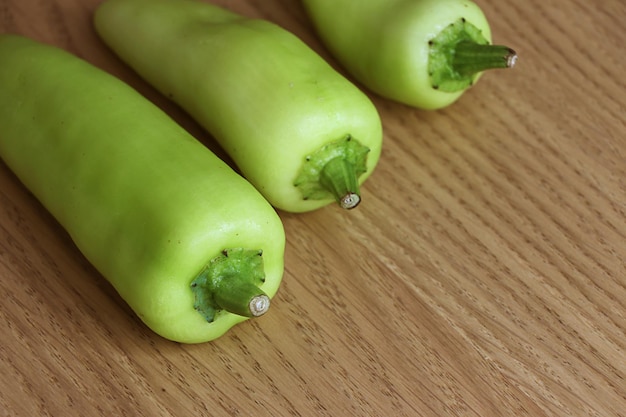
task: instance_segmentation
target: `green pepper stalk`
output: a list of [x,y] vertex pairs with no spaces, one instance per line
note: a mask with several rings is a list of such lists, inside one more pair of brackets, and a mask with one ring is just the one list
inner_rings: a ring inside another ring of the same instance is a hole
[[242,173],[275,207],[288,212],[302,212],[316,209],[335,201],[348,210],[360,202],[360,187],[372,172],[379,159],[382,143],[382,129],[379,114],[370,99],[303,42],[285,29],[264,20],[250,19],[205,2],[190,0],[106,0],[97,10],[94,18],[96,30],[104,41],[128,64],[162,93],[177,103],[210,132],[229,155]]
[[469,88],[476,83],[484,71],[489,69],[513,67],[517,59],[516,53],[509,47],[491,44],[491,30],[485,15],[477,5],[469,0],[303,0],[303,4],[321,39],[333,55],[355,79],[379,95],[420,109],[431,110],[445,107],[453,103]]
[[285,237],[282,224],[275,210],[253,186],[159,109],[126,84],[65,51],[16,35],[0,35],[0,156],[24,184],[67,231],[83,254],[113,286],[147,326],[165,338],[184,343],[197,343],[216,339],[240,321],[265,313],[282,280]]

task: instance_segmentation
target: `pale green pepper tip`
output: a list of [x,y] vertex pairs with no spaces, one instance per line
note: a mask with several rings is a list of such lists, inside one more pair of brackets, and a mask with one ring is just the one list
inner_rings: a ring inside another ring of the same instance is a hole
[[220,311],[224,311],[245,317],[258,317],[269,311],[270,299],[259,287],[265,280],[262,258],[262,251],[235,248],[225,250],[219,255],[212,259],[191,283],[191,288],[195,296],[194,308],[209,322],[213,322]]
[[[357,0],[302,0],[305,10],[321,40],[333,56],[349,74],[375,94],[424,110],[436,110],[452,104],[469,88],[474,85],[485,70],[493,68],[512,68],[517,60],[517,54],[507,46],[491,45],[491,30],[485,15],[477,4],[470,0],[369,0],[365,2]],[[379,31],[366,31],[363,27],[380,27]]]

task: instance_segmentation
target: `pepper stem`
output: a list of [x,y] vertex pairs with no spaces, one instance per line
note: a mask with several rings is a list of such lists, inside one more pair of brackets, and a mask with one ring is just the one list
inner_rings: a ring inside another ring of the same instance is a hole
[[462,91],[470,87],[477,79],[480,73],[488,69],[505,68],[513,67],[517,60],[517,54],[511,49],[505,46],[491,45],[478,28],[463,18],[461,18],[446,27],[428,42],[429,46],[429,56],[428,69],[432,88],[444,92],[453,93]]
[[367,156],[370,150],[350,135],[345,135],[343,138],[330,142],[306,157],[300,172],[293,184],[300,189],[304,200],[326,200],[333,197],[345,210],[355,208],[361,201],[358,178],[367,171]]
[[191,283],[191,288],[195,295],[195,302],[194,307],[207,321],[212,322],[220,311],[224,311],[246,317],[257,317],[266,313],[270,306],[270,298],[259,288],[265,279],[262,257],[262,251],[237,248],[223,250],[221,254],[212,259],[209,263]]
[[517,60],[517,55],[515,51],[508,47],[500,45],[481,44],[471,41],[461,41],[456,44],[454,54],[452,65],[454,70],[461,75],[471,75],[489,69],[506,68],[510,68],[514,66]]
[[358,180],[354,166],[344,158],[340,156],[330,160],[325,164],[320,173],[320,182],[322,186],[332,193],[335,198],[342,208],[347,209],[355,208],[361,202]]
[[246,317],[257,317],[262,315],[269,310],[270,303],[270,299],[261,289],[254,284],[230,277],[226,277],[227,279],[221,279],[215,289],[214,300],[218,307],[231,313]]

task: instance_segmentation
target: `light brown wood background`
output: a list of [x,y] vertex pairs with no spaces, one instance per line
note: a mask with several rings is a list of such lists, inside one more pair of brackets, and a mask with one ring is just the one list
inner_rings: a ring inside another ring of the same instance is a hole
[[[523,2],[479,0],[492,24],[494,41],[515,47],[521,57],[514,70],[490,72],[455,105],[437,112],[422,112],[373,96],[385,124],[385,144],[380,166],[363,188],[363,205],[349,213],[333,207],[302,215],[282,213],[288,240],[284,281],[269,314],[240,325],[212,344],[182,345],[166,341],[145,328],[101,276],[85,261],[63,230],[0,162],[0,416],[560,416],[626,416],[626,101],[624,48],[626,5],[622,0],[585,1],[529,0]],[[101,0],[0,0],[0,32],[18,33],[65,48],[130,83],[219,153],[212,139],[171,103],[159,96],[103,46],[91,26],[92,12]],[[222,0],[214,2],[246,15],[266,18],[288,28],[328,58],[296,0]]]

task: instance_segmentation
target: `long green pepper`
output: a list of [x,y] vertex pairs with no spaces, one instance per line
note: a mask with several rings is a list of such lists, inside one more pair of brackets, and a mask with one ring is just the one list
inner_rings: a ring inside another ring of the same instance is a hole
[[320,37],[330,51],[349,73],[367,87],[380,95],[417,108],[432,110],[450,106],[469,88],[476,83],[485,69],[508,68],[515,64],[517,56],[513,50],[505,46],[491,44],[491,32],[489,24],[484,14],[477,4],[469,0],[301,0]]
[[154,105],[124,83],[65,51],[16,35],[0,35],[0,156],[23,183],[68,232],[79,249],[112,285],[135,312],[151,329],[165,338],[184,343],[198,343],[215,339],[242,320],[265,313],[282,280],[285,237],[281,221],[274,209],[250,184]]
[[107,0],[95,11],[95,26],[102,39],[127,63],[162,93],[177,103],[210,132],[230,156],[247,179],[278,209],[293,212],[311,211],[336,201],[344,208],[354,208],[360,201],[360,186],[371,174],[379,159],[382,145],[382,126],[377,110],[366,95],[336,71],[302,41],[281,27],[264,20],[246,18],[206,2],[190,0]]

